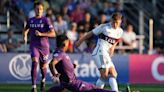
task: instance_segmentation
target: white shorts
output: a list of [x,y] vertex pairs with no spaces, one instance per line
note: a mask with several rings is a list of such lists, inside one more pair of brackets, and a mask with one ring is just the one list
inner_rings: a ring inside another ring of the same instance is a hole
[[104,68],[109,68],[114,67],[114,65],[109,55],[110,54],[105,53],[107,54],[103,53],[97,53],[96,55],[92,55],[93,58],[97,67],[99,68],[97,69]]

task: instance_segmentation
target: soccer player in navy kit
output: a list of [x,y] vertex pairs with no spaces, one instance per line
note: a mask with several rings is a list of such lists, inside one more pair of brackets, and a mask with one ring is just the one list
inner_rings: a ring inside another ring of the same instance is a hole
[[[62,92],[65,88],[73,92],[113,92],[111,91],[106,90],[102,89],[101,89],[94,85],[77,79],[74,72],[75,65],[72,63],[70,57],[65,53],[68,47],[69,41],[67,37],[68,36],[62,35],[58,36],[57,37],[57,49],[55,50],[53,54],[53,58],[50,63],[49,65],[50,69],[51,72],[54,77],[55,77],[59,76],[60,84],[49,89],[47,92]],[[55,72],[55,70],[56,68],[57,72]]]
[[43,16],[43,4],[40,2],[38,2],[34,4],[35,14],[36,14],[35,17],[30,18],[27,22],[27,24],[24,30],[23,31],[24,42],[27,43],[27,36],[29,32],[30,38],[30,50],[32,61],[31,77],[32,81],[32,92],[37,92],[36,84],[37,76],[37,66],[39,62],[40,64],[40,68],[42,76],[41,85],[41,86],[40,90],[43,91],[45,87],[45,83],[47,68],[47,61],[49,53],[49,48],[48,37],[55,37],[55,31],[52,25],[48,22],[47,18]]

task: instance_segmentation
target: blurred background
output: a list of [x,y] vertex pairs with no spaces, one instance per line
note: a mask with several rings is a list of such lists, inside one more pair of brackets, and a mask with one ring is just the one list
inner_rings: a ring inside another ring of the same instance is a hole
[[[35,15],[33,8],[34,2],[39,1],[43,2],[45,11],[44,14],[53,25],[56,31],[57,35],[66,34],[70,40],[68,52],[71,57],[73,61],[79,65],[76,70],[76,75],[81,79],[90,82],[94,83],[99,75],[94,64],[90,54],[94,48],[97,41],[97,37],[95,36],[85,41],[77,48],[74,45],[75,42],[83,36],[86,32],[90,31],[94,28],[100,24],[109,22],[111,14],[115,12],[120,12],[123,16],[123,21],[122,26],[124,33],[121,41],[116,48],[115,55],[113,58],[114,63],[118,72],[118,82],[121,84],[133,84],[134,88],[132,89],[136,89],[137,84],[141,84],[141,88],[139,90],[142,92],[164,92],[164,71],[164,35],[164,0],[0,0],[0,76],[0,92],[4,92],[7,90],[11,92],[8,88],[8,86],[4,87],[2,85],[6,85],[12,83],[19,83],[17,84],[26,83],[30,83],[30,66],[31,62],[29,54],[29,45],[30,39],[26,45],[23,42],[22,32],[27,20]],[[52,53],[56,47],[56,37],[52,38],[49,38],[50,48]],[[142,90],[143,84],[148,84],[145,88],[159,88],[155,91],[147,90]],[[50,83],[51,79],[51,75],[49,74],[47,79]],[[20,90],[20,92],[26,92],[18,88],[17,92]],[[27,84],[25,89],[30,88]],[[149,86],[153,84],[158,86]]]
[[[50,20],[57,32],[57,35],[65,34],[69,37],[70,41],[70,46],[68,52],[70,53],[85,52],[90,53],[94,47],[96,42],[96,38],[90,39],[86,41],[78,48],[74,48],[74,42],[87,32],[90,31],[98,25],[102,23],[106,23],[110,21],[110,17],[112,13],[117,12],[121,12],[124,17],[122,27],[124,29],[125,33],[122,38],[123,41],[119,44],[118,49],[117,47],[119,53],[128,53],[128,52],[132,53],[147,54],[147,53],[154,54],[160,54],[164,53],[163,48],[164,47],[163,36],[162,38],[164,27],[163,29],[164,23],[164,9],[163,4],[164,4],[163,0],[105,0],[49,0],[40,0],[44,5],[45,12],[44,15]],[[22,31],[27,19],[33,17],[35,14],[33,8],[33,3],[37,1],[33,0],[1,0],[0,3],[0,48],[0,52],[25,52],[24,45],[22,42]],[[52,52],[55,47],[55,38],[50,38],[51,50]],[[10,37],[12,41],[7,41]],[[25,49],[28,51],[30,49]]]

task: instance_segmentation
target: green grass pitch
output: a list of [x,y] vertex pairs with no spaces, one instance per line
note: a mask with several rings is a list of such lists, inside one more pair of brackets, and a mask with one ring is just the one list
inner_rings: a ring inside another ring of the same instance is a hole
[[[131,92],[164,92],[164,85],[154,85],[146,84],[148,85],[134,84],[136,85],[132,84],[134,85],[131,84],[130,86]],[[30,92],[31,86],[30,84],[0,84],[0,92]],[[122,84],[119,85],[119,90],[124,90],[126,87],[126,85]],[[46,90],[47,89],[52,86],[54,85],[51,84],[47,84],[46,86]],[[105,89],[110,89],[110,86],[106,86]],[[38,91],[39,92],[40,92],[39,89],[39,85],[37,85]],[[72,92],[67,90],[66,90],[63,92]]]

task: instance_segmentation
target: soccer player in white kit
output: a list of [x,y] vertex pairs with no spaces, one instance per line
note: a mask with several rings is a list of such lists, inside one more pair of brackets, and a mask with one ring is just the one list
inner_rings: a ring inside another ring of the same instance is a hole
[[117,73],[114,65],[111,59],[112,56],[114,52],[116,46],[119,41],[120,40],[123,33],[123,31],[121,27],[120,28],[122,20],[122,15],[120,13],[116,12],[117,13],[112,14],[111,18],[110,23],[102,24],[97,27],[91,31],[89,32],[83,37],[76,42],[76,46],[78,47],[83,41],[87,39],[93,35],[97,35],[98,37],[98,41],[96,46],[92,54],[92,55],[95,60],[95,62],[99,71],[100,71],[100,75],[101,75],[99,79],[97,80],[96,85],[100,87],[100,88],[104,88],[105,82],[107,79],[111,87],[112,91],[118,91],[118,87],[116,79],[117,75]]

